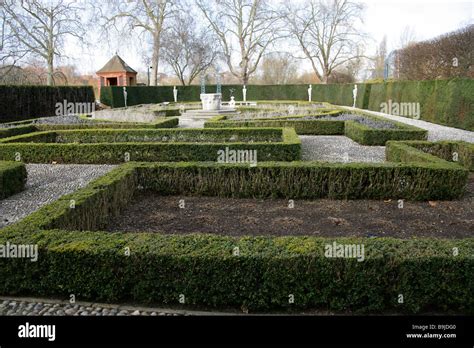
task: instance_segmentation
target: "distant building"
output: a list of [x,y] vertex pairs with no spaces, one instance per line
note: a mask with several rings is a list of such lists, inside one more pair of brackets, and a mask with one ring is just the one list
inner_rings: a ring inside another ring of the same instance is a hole
[[121,57],[116,54],[106,63],[104,67],[97,71],[96,73],[99,77],[98,87],[99,97],[100,93],[101,87],[106,86],[132,86],[136,85],[137,79],[137,72],[128,65]]

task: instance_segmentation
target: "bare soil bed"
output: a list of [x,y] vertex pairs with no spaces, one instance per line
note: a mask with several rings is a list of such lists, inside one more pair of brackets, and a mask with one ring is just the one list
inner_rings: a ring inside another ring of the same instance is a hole
[[[317,200],[294,200],[294,208],[289,208],[288,199],[241,199],[206,197],[161,196],[145,193],[137,195],[132,203],[121,215],[109,224],[107,230],[113,232],[153,232],[169,234],[209,233],[221,235],[241,236],[246,235],[281,235],[339,237],[345,236],[406,238],[415,237],[463,238],[474,236],[474,175],[471,175],[467,193],[463,199],[455,201],[417,202],[404,202],[403,208],[399,208],[396,200],[377,201],[371,200],[355,200],[349,201],[321,199]],[[180,200],[184,200],[185,208],[179,208]]]

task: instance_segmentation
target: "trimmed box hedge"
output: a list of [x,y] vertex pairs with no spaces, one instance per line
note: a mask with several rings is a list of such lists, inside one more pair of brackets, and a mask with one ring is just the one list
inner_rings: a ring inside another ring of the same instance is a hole
[[319,120],[321,121],[313,120],[303,120],[299,121],[295,120],[275,119],[266,119],[235,121],[226,119],[226,116],[218,116],[204,123],[204,128],[225,128],[229,127],[233,128],[238,127],[289,127],[294,128],[297,134],[304,135],[339,135],[344,133],[344,121]]
[[317,115],[298,116],[300,115],[277,117],[269,119],[235,120],[228,120],[226,116],[217,116],[204,123],[204,128],[244,127],[263,127],[267,126],[280,127],[294,127],[297,134],[306,135],[344,135],[363,145],[385,145],[386,141],[391,140],[427,140],[427,131],[423,129],[413,126],[360,112],[351,112],[369,119],[390,123],[398,127],[394,129],[381,129],[373,128],[355,121],[331,120],[326,119],[322,120],[313,119],[309,120],[288,120],[288,118],[294,119],[303,118],[309,116],[336,116],[341,114],[342,110],[334,110],[325,114]]
[[100,130],[96,129],[88,130],[66,130],[38,132],[8,138],[0,139],[0,159],[14,159],[19,153],[23,162],[30,163],[48,163],[54,161],[60,163],[122,163],[127,160],[136,161],[217,161],[219,150],[256,150],[258,161],[272,160],[291,161],[301,159],[301,142],[292,128],[265,128],[245,129],[239,128],[234,129],[139,129],[117,130],[112,129]]
[[145,128],[173,128],[177,127],[179,123],[179,119],[175,117],[157,121],[153,123],[125,122],[98,122],[95,124],[36,124],[20,125],[16,127],[6,128],[0,128],[0,139],[41,131],[43,131],[77,129],[122,129]]
[[[397,122],[390,121],[389,123],[393,123],[397,125],[398,129],[380,129],[372,128],[360,123],[353,121],[346,121],[345,126],[344,135],[345,135],[358,143],[364,145],[378,145],[383,146],[388,140],[423,140],[427,139],[427,131],[416,127],[407,125]],[[382,120],[386,122],[386,119],[379,118]]]
[[[106,302],[128,301],[179,306],[180,295],[185,295],[185,306],[235,307],[245,310],[312,309],[379,313],[389,311],[416,313],[427,311],[442,311],[474,313],[474,258],[474,239],[448,240],[434,239],[349,238],[285,237],[230,237],[205,234],[181,235],[162,235],[155,233],[111,233],[99,231],[132,200],[135,190],[146,189],[161,193],[181,192],[202,195],[204,187],[221,187],[215,193],[240,192],[236,178],[242,183],[251,182],[263,191],[250,191],[246,183],[243,193],[249,196],[267,196],[265,183],[279,182],[292,188],[284,191],[294,197],[306,197],[307,181],[298,185],[294,174],[324,167],[329,174],[345,167],[353,179],[341,178],[338,185],[354,186],[354,182],[360,179],[360,168],[345,164],[324,165],[316,163],[264,163],[255,168],[239,166],[196,163],[128,163],[119,167],[85,187],[46,206],[19,222],[0,231],[0,243],[38,244],[39,254],[37,263],[26,259],[0,259],[0,294],[67,297],[74,293],[76,299]],[[352,259],[324,257],[325,245],[335,242],[342,244],[364,244],[366,259],[362,262]],[[384,169],[417,180],[413,188],[419,189],[418,184],[429,185],[422,173],[433,164],[392,164]],[[439,166],[432,167],[440,181],[431,183],[435,189],[442,179],[449,185],[443,166],[458,170],[459,166],[442,161]],[[391,185],[370,169],[386,167],[379,165],[366,165],[367,177]],[[287,170],[286,181],[280,181],[274,172]],[[198,174],[204,178],[205,185],[199,184]],[[397,301],[401,293],[404,298],[402,305]],[[218,173],[217,186],[211,178]],[[290,295],[294,296],[294,304],[288,301]],[[239,256],[234,256],[235,247],[239,249]],[[230,174],[229,182],[221,179]],[[454,248],[460,252],[455,257]],[[76,203],[71,209],[71,200]],[[126,248],[131,252],[127,257]]]
[[6,138],[14,136],[19,135],[30,133],[38,131],[38,130],[39,129],[34,126],[30,125],[26,125],[22,126],[7,128],[0,128],[0,138]]
[[[413,200],[456,199],[464,194],[469,171],[460,166],[426,154],[434,159],[428,163],[420,163],[414,162],[369,164],[355,163],[295,162],[287,163],[281,162],[261,163],[255,168],[242,165],[225,165],[204,163],[164,164],[158,164],[143,171],[146,173],[155,172],[142,182],[143,187],[164,194],[197,194],[205,196],[216,196],[246,198],[288,198],[309,199],[320,198],[343,199],[375,199],[398,198]],[[140,166],[136,170],[141,173]]]
[[[433,155],[450,162],[454,162],[458,163],[471,171],[474,171],[474,144],[461,141],[440,141],[436,142],[420,141],[406,141],[402,142],[387,142],[387,159],[394,161],[413,159],[420,161],[433,161]],[[421,150],[423,153],[419,151],[414,151],[414,149]],[[431,154],[432,156],[427,156],[427,154]]]
[[27,177],[27,173],[26,168],[24,164],[20,162],[8,161],[0,161],[0,199],[8,197],[19,192],[23,191],[26,183]]
[[95,120],[94,124],[79,124],[63,125],[41,124],[35,125],[38,131],[60,130],[79,129],[137,129],[152,128],[150,129],[159,128],[176,128],[179,123],[179,119],[176,117],[166,118],[160,119],[155,122],[151,123],[135,122],[116,122],[99,120]]

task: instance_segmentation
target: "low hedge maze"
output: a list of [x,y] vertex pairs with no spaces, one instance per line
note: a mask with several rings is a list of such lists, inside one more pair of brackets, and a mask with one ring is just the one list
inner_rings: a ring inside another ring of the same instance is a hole
[[224,150],[247,151],[257,151],[257,161],[292,161],[301,159],[301,142],[292,128],[265,128],[247,129],[239,128],[234,129],[131,129],[125,130],[109,129],[63,130],[31,133],[8,138],[0,139],[0,159],[7,160],[13,160],[21,156],[21,160],[27,163],[84,163],[115,164],[130,161],[217,161],[218,151]]
[[[387,129],[378,129],[351,120],[309,119],[303,119],[309,116],[287,116],[268,119],[236,120],[229,120],[224,116],[218,116],[208,121],[204,124],[204,128],[248,127],[294,127],[297,134],[304,135],[345,135],[360,144],[365,145],[384,145],[389,140],[426,140],[427,136],[427,131],[416,127],[378,117],[360,114],[369,119],[377,121],[381,121],[395,125],[395,128]],[[342,112],[338,110],[320,116],[337,116]],[[316,115],[311,117],[318,117]]]
[[[87,123],[71,124],[42,124],[16,123],[11,123],[7,125],[15,125],[15,127],[5,128],[0,128],[0,138],[4,138],[41,131],[43,131],[77,129],[125,129],[148,128],[154,129],[155,128],[173,128],[178,127],[179,119],[175,117],[171,117],[173,118],[161,119],[156,122],[152,123],[128,122],[122,122],[100,121],[90,120],[90,122],[94,122],[94,124]],[[33,120],[29,120],[30,123]]]
[[[68,297],[72,292],[80,299],[109,302],[125,301],[179,305],[180,296],[184,296],[186,306],[248,309],[252,311],[295,310],[315,308],[335,311],[376,312],[394,311],[412,313],[435,310],[474,313],[474,258],[474,239],[443,240],[438,239],[343,238],[291,237],[231,237],[206,234],[180,235],[163,235],[151,233],[109,233],[101,230],[130,202],[136,190],[145,190],[163,194],[266,198],[271,197],[302,198],[393,198],[422,199],[455,198],[462,194],[469,171],[455,163],[451,163],[406,144],[393,143],[387,146],[388,156],[399,163],[373,164],[334,164],[314,162],[268,162],[252,167],[241,164],[191,163],[126,163],[74,193],[66,196],[32,214],[23,220],[0,231],[0,243],[38,244],[39,253],[38,262],[22,259],[0,259],[0,294]],[[334,243],[364,245],[366,257],[362,263],[355,259],[325,257],[325,246]],[[398,302],[400,293],[404,299],[403,303]],[[454,256],[453,247],[460,252]],[[410,151],[410,156],[400,155]]]

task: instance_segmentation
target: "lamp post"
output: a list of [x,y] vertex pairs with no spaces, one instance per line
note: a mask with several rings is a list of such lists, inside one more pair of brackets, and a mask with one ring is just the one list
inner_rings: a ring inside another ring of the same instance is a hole
[[150,69],[154,69],[153,68],[152,66],[147,66],[147,72],[148,80],[148,84],[146,85],[150,86]]

